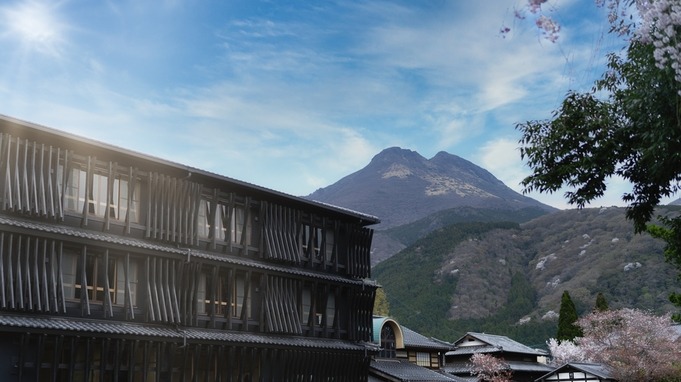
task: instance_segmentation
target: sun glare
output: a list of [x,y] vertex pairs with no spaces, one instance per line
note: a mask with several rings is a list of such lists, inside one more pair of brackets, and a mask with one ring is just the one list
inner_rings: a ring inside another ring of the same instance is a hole
[[45,53],[58,54],[59,46],[62,42],[63,38],[63,24],[59,22],[52,7],[46,3],[35,1],[25,1],[12,6],[0,8],[0,17],[2,17],[5,33],[16,39],[24,45],[28,47]]

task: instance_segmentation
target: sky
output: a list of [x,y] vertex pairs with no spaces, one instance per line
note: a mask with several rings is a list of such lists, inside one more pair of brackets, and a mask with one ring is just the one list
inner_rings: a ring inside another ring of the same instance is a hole
[[[0,0],[0,114],[17,118],[298,196],[306,195],[364,167],[383,149],[395,146],[416,151],[428,159],[443,150],[479,165],[520,193],[520,181],[531,172],[519,158],[517,123],[549,118],[568,90],[586,90],[603,71],[604,54],[622,42],[607,34],[606,12],[587,0],[554,0],[542,8],[562,25],[556,43],[544,39],[521,0],[447,1],[408,1],[108,0]],[[609,192],[591,206],[624,205],[620,198],[629,186],[621,180],[612,180]],[[569,208],[560,192],[552,195],[527,194],[537,200],[559,208]],[[525,19],[514,17],[519,10]],[[499,33],[506,26],[511,32]]]

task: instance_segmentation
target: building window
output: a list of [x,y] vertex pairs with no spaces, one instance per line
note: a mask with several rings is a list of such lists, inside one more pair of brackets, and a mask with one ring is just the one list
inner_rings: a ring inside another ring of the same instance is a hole
[[322,242],[322,229],[318,227],[314,227],[306,224],[304,224],[302,228],[302,234],[301,239],[302,243],[303,255],[306,259],[310,256],[317,260],[321,260],[321,254],[320,250]]
[[252,214],[247,214],[246,207],[236,206],[233,210],[231,225],[231,239],[233,243],[240,244],[251,245],[252,236],[251,238],[253,222]]
[[383,358],[396,358],[396,339],[394,331],[391,325],[385,324],[381,330],[381,350],[379,356]]
[[333,259],[334,241],[334,234],[333,230],[329,229],[326,230],[325,241],[325,260],[327,263],[331,263]]
[[326,312],[326,326],[329,327],[333,327],[335,316],[335,296],[333,293],[329,293],[327,297]]
[[[84,209],[85,203],[88,203],[88,213],[99,217],[105,217],[108,211],[109,217],[117,220],[124,221],[128,212],[130,215],[129,220],[136,223],[139,222],[140,187],[136,187],[130,196],[129,183],[129,179],[115,178],[113,182],[111,200],[107,202],[109,180],[108,176],[100,174],[93,174],[92,183],[88,189],[87,184],[87,172],[79,168],[73,168],[69,176],[64,197],[64,206],[65,210],[81,213]],[[63,170],[58,172],[61,174]]]
[[[104,302],[107,291],[112,304],[119,305],[125,304],[126,293],[126,262],[124,257],[109,256],[108,262],[103,254],[86,254],[85,269],[83,273],[81,255],[70,251],[64,253],[62,259],[62,276],[65,299],[81,299],[86,292],[89,302]],[[136,260],[130,259],[128,271],[128,283],[132,307],[137,305],[138,278],[139,268]]]
[[[224,241],[226,237],[226,229],[228,216],[227,212],[228,208],[226,205],[218,203],[215,212],[215,216],[211,219],[212,207],[213,203],[207,200],[202,199],[199,206],[198,217],[198,236],[204,238],[211,238],[214,234],[217,240]],[[215,228],[215,232],[211,232],[213,225]]]
[[235,280],[234,297],[234,303],[233,316],[236,318],[240,318],[242,315],[242,311],[245,307],[246,311],[246,317],[251,319],[251,289],[248,290],[248,297],[246,300],[245,298],[247,290],[246,287],[246,279],[245,274],[241,273],[237,273]]
[[310,288],[306,287],[302,289],[301,308],[301,320],[302,324],[306,325],[310,325],[309,319],[310,315],[311,303],[311,292]]
[[[228,308],[228,304],[226,282],[227,281],[226,277],[219,275],[215,280],[212,276],[202,272],[199,276],[199,284],[197,290],[197,312],[200,314],[206,314],[210,312],[211,304],[214,308],[215,315],[224,316]],[[211,292],[212,288],[215,288],[215,298],[211,301]]]
[[129,222],[139,223],[139,216],[140,191],[141,187],[135,187],[131,195],[129,187],[130,187],[129,180],[116,178],[114,180],[112,200],[110,204],[110,217],[123,222],[126,218],[126,214],[129,214]]
[[420,366],[427,367],[431,367],[430,358],[430,353],[422,352],[417,352],[416,355],[416,364]]

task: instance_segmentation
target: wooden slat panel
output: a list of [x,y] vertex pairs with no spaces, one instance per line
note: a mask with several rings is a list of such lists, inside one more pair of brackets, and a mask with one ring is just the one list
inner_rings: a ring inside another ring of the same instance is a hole
[[298,305],[299,283],[291,279],[271,275],[267,276],[267,282],[265,298],[265,321],[268,331],[273,332],[296,334],[302,334],[302,327]]
[[14,235],[9,233],[9,238],[7,250],[7,265],[8,273],[7,284],[9,288],[8,293],[9,304],[10,308],[15,309],[16,307],[14,274],[13,263],[13,247]]
[[30,198],[28,176],[28,159],[29,149],[28,140],[24,140],[24,144],[23,157],[21,163],[18,163],[19,169],[19,175],[21,179],[21,200],[22,202],[19,207],[18,211],[25,212],[30,212]]
[[60,304],[61,312],[64,313],[66,312],[66,307],[64,291],[63,284],[64,286],[63,277],[63,244],[61,241],[59,244],[57,256],[58,256],[58,269],[57,273],[58,277],[58,286],[57,291],[58,295],[57,299]]
[[24,300],[24,296],[23,273],[21,264],[22,256],[21,245],[22,241],[22,237],[20,235],[17,239],[17,245],[16,252],[17,256],[16,261],[17,266],[16,273],[16,298],[17,304],[19,309],[25,309]]
[[178,323],[178,324],[182,322],[180,313],[179,300],[177,295],[176,270],[180,262],[172,260],[169,266],[168,274],[169,277],[168,282],[170,289],[170,299],[171,309],[175,318],[174,322]]
[[[135,190],[138,186],[137,177],[137,169],[135,168],[129,167],[128,182],[128,190],[126,211],[125,222],[125,233],[129,234],[131,231],[131,209],[133,205]],[[134,211],[139,215],[142,211]]]
[[[108,231],[110,229],[111,211],[114,205],[113,194],[113,190],[115,179],[115,173],[117,165],[111,161],[109,161],[108,164],[107,186],[106,205],[104,215],[104,230]],[[119,201],[115,201],[116,205]]]
[[[34,241],[33,250],[32,256],[29,254],[33,259],[33,264],[31,268],[33,271],[32,280],[33,304],[30,306],[33,307],[38,311],[43,310],[42,298],[41,293],[41,279],[39,274],[40,270],[38,261],[39,255],[39,239],[35,237]],[[30,241],[32,239],[28,238],[26,239]],[[44,260],[42,263],[44,269]]]
[[[5,273],[7,272],[8,268],[5,267],[5,261],[6,253],[4,245],[5,233],[0,231],[0,308],[7,308],[7,303],[5,277]],[[11,273],[11,268],[9,268],[9,272]],[[11,252],[10,254],[7,256],[11,256]]]
[[163,264],[165,260],[157,257],[154,261],[155,266],[154,267],[154,287],[157,293],[158,304],[160,311],[159,317],[162,321],[166,322],[170,322],[167,307],[165,295],[165,289],[163,286]]
[[3,199],[1,208],[4,210],[11,208],[12,202],[11,203],[12,195],[12,187],[10,167],[11,147],[12,147],[10,142],[11,136],[0,132],[0,169],[3,169],[4,175],[2,178],[2,193]]
[[[126,253],[124,266],[125,266],[124,273],[125,271],[125,304],[126,318],[134,320],[135,317],[134,312],[134,307],[132,301],[131,289],[130,284],[130,253]],[[139,294],[139,290],[136,290],[136,294]]]
[[177,242],[178,237],[177,230],[178,225],[177,222],[179,205],[177,197],[178,197],[178,182],[176,178],[172,178],[169,184],[169,196],[168,200],[169,208],[169,230],[171,234],[169,240],[173,242]]
[[227,286],[227,304],[228,308],[226,310],[226,317],[227,321],[226,325],[228,330],[232,330],[233,321],[232,319],[233,315],[231,310],[233,305],[235,305],[235,300],[234,302],[232,298],[234,294],[235,283],[236,277],[236,271],[230,268],[227,272],[227,278],[226,282]]
[[[40,165],[38,171],[39,175],[38,182],[38,213],[42,216],[48,216],[48,208],[46,194],[45,180],[46,176],[45,169],[45,145],[41,143],[40,150],[40,156],[39,161]],[[49,172],[48,174],[48,180],[49,178]]]
[[[29,187],[29,198],[27,198],[27,211],[36,214],[40,214],[40,209],[38,203],[38,196],[36,170],[37,170],[36,157],[37,153],[36,150],[37,142],[32,142],[30,150],[30,163],[28,160],[25,164],[25,166],[30,166],[26,173]],[[27,147],[27,151],[29,146],[28,141],[26,143]]]
[[12,164],[12,168],[14,173],[13,186],[13,200],[12,209],[16,211],[20,211],[22,206],[21,199],[22,192],[21,185],[19,169],[20,151],[20,139],[16,137],[16,146],[14,158],[14,163]]
[[49,240],[50,245],[48,246],[46,240],[45,248],[47,260],[50,263],[48,276],[49,290],[49,304],[50,308],[49,311],[55,313],[59,313],[58,298],[58,289],[59,285],[57,281],[57,277],[54,271],[60,270],[58,263],[58,257],[55,251],[55,240]]
[[162,263],[163,270],[162,268],[163,277],[162,277],[164,293],[166,307],[168,314],[168,322],[177,322],[175,314],[176,310],[174,309],[172,296],[171,293],[171,289],[169,272],[170,264],[173,261],[169,259],[165,259]]
[[46,206],[46,213],[48,217],[53,217],[57,216],[57,210],[55,207],[55,202],[58,198],[59,195],[55,195],[57,189],[54,185],[57,173],[57,168],[53,161],[53,147],[49,145],[47,164],[43,178],[48,181],[45,185],[43,181],[43,190]]
[[248,331],[248,315],[247,302],[249,301],[250,297],[251,281],[252,273],[249,269],[246,273],[244,281],[244,294],[242,302],[241,300],[242,305],[241,314],[242,328],[241,326],[242,331]]
[[[104,318],[113,317],[113,310],[110,292],[111,288],[110,289],[109,270],[109,251],[107,248],[104,253],[104,314]],[[94,271],[97,272],[97,270]]]
[[90,303],[89,294],[87,290],[87,286],[88,284],[86,268],[87,266],[87,246],[83,245],[82,250],[80,255],[81,269],[81,312],[88,316],[91,314],[90,307]]
[[151,278],[151,258],[147,256],[145,266],[145,274],[147,297],[147,310],[148,320],[152,321],[156,321],[156,313],[154,295],[152,287]]

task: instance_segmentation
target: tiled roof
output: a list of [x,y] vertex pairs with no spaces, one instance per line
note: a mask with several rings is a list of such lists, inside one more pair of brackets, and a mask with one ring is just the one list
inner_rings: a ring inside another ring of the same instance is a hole
[[410,363],[405,360],[389,359],[391,360],[381,359],[379,360],[373,360],[370,364],[370,373],[378,374],[379,376],[382,374],[390,376],[401,381],[412,382],[429,382],[446,381],[450,382],[456,380],[455,377],[447,375],[443,373],[439,373],[433,370]]
[[577,370],[591,374],[596,376],[600,379],[607,381],[615,381],[609,369],[603,364],[585,363],[570,362],[563,365],[557,368],[537,379],[538,380],[542,380],[547,377],[554,374],[560,372],[573,370]]
[[486,346],[472,346],[458,347],[453,350],[447,352],[446,354],[447,356],[458,355],[471,355],[477,353],[490,353],[501,352],[502,350],[501,348],[494,346],[484,345]]
[[203,259],[248,267],[268,271],[279,272],[296,276],[308,277],[349,284],[360,285],[368,281],[351,279],[320,272],[315,272],[292,267],[282,266],[266,263],[244,258],[239,258],[227,255],[218,255],[198,250],[184,248],[152,242],[134,238],[87,230],[74,227],[30,221],[8,216],[0,216],[0,225],[12,226],[17,228],[95,241],[104,244],[114,244],[132,248],[162,252],[188,257],[195,257]]
[[270,345],[301,348],[362,351],[368,348],[366,344],[339,340],[280,335],[191,328],[177,328],[160,325],[141,324],[125,322],[84,319],[65,317],[43,317],[0,314],[0,328],[31,329],[41,332],[49,332],[53,331],[68,332],[79,335],[85,335],[89,334],[98,335],[146,337],[150,339],[159,339],[195,342],[214,342],[259,345]]
[[[555,369],[548,365],[542,363],[536,362],[509,361],[505,361],[513,372],[525,372],[546,373]],[[443,369],[449,373],[456,374],[464,374],[470,373],[470,364],[467,362],[448,362]]]
[[[503,351],[504,352],[518,353],[536,355],[546,355],[545,351],[534,349],[504,336],[481,333],[469,332],[453,344],[458,348],[452,351],[447,353],[447,355],[454,355],[478,353],[479,352],[486,353]],[[470,338],[476,339],[488,345],[486,346],[461,346],[461,343],[465,343]]]
[[471,368],[469,363],[467,362],[447,362],[443,369],[444,370],[449,373],[454,374],[459,374],[470,373]]
[[402,330],[404,338],[404,343],[405,347],[420,348],[438,350],[442,350],[446,351],[452,349],[452,346],[448,346],[443,343],[424,336],[406,327],[401,325]]
[[510,361],[505,361],[509,366],[512,371],[517,372],[531,372],[544,373],[553,370],[553,367],[543,363],[537,362]]

